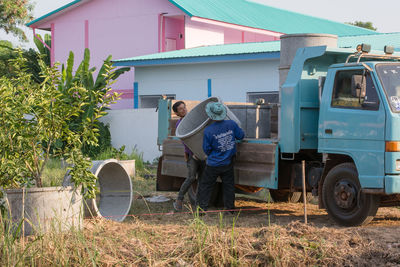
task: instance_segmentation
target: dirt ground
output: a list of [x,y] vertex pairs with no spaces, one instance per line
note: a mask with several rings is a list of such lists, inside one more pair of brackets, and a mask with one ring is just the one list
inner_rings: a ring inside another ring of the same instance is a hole
[[[224,215],[222,220],[227,226],[234,221],[236,229],[243,233],[249,232],[253,236],[263,229],[267,229],[271,227],[277,227],[283,232],[282,237],[285,233],[293,234],[297,229],[301,232],[300,236],[306,236],[312,232],[327,241],[337,245],[344,239],[348,240],[341,256],[342,261],[333,265],[364,266],[400,266],[400,209],[396,207],[388,208],[380,208],[374,220],[366,226],[356,227],[341,227],[329,218],[325,210],[318,209],[317,204],[307,204],[308,225],[304,225],[304,212],[302,203],[271,203],[257,199],[252,199],[240,196],[236,198],[236,207],[242,211],[235,215]],[[160,203],[153,203],[146,201],[144,197],[138,197],[135,201],[131,210],[132,215],[125,222],[141,221],[146,224],[155,226],[172,228],[186,225],[194,216],[189,205],[186,201],[186,207],[183,213],[173,213],[172,206],[172,200],[176,197],[175,193],[154,192],[150,195],[163,195],[171,200]],[[216,208],[211,208],[209,213],[201,219],[208,225],[214,225],[221,224],[221,216]],[[320,265],[332,264],[324,260]],[[359,241],[352,241],[354,238]]]

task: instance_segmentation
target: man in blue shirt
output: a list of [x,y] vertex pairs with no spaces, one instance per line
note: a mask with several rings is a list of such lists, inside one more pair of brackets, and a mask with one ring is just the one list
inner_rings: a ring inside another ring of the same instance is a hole
[[[196,176],[200,178],[204,169],[205,162],[200,160],[196,158],[190,149],[184,144],[185,160],[187,165],[188,173],[187,177],[181,186],[177,199],[173,204],[174,210],[177,211],[181,211],[183,207],[184,196],[188,191],[190,187],[196,180]],[[174,104],[172,108],[175,114],[180,118],[176,124],[176,129],[179,124],[186,115],[187,111],[185,103],[183,101],[179,101]]]
[[199,184],[198,195],[198,205],[203,211],[207,211],[210,196],[215,184],[217,177],[221,177],[223,189],[223,199],[225,209],[232,211],[235,207],[234,205],[235,199],[233,159],[236,153],[236,140],[240,140],[244,138],[244,132],[237,124],[237,123],[231,120],[225,120],[227,111],[225,106],[221,103],[217,102],[211,102],[206,105],[206,112],[209,118],[214,121],[211,125],[207,126],[204,131],[203,144],[203,150],[207,156],[205,172]]

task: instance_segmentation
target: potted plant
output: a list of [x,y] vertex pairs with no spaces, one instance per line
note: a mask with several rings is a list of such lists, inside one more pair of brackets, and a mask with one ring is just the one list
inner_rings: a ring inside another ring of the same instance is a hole
[[[99,118],[105,114],[104,109],[116,99],[118,95],[110,93],[110,83],[126,70],[113,71],[110,61],[111,57],[107,58],[94,82],[93,75],[95,68],[89,69],[90,51],[86,49],[84,59],[73,76],[73,54],[71,53],[66,67],[59,71],[59,66],[48,67],[40,61],[41,73],[44,81],[40,84],[36,83],[25,70],[26,61],[21,55],[13,61],[13,78],[0,77],[0,148],[0,186],[6,191],[13,221],[17,221],[20,216],[26,221],[24,225],[26,234],[30,234],[33,230],[34,225],[42,226],[45,231],[48,227],[48,217],[57,216],[62,221],[69,216],[62,213],[68,210],[79,215],[81,198],[77,194],[76,187],[86,197],[95,197],[96,176],[90,172],[91,161],[83,155],[82,150],[83,145],[97,145],[97,131],[96,124]],[[75,185],[75,189],[58,187],[50,189],[42,188],[42,176],[44,168],[50,157],[62,157],[68,161],[71,179]],[[62,198],[66,199],[66,204],[57,204]],[[48,200],[42,200],[47,194],[51,195]],[[40,201],[34,200],[35,196],[39,197]],[[66,190],[71,193],[65,195]],[[33,208],[27,205],[34,204]]]

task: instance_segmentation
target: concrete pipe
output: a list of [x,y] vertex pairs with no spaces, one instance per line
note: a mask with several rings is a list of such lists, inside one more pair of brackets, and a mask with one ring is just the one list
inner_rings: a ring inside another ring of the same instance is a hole
[[[207,159],[202,147],[204,131],[205,127],[213,122],[208,117],[205,110],[206,105],[210,102],[223,102],[217,97],[210,97],[200,103],[193,108],[182,120],[178,126],[176,130],[176,136],[179,138],[187,145],[197,158],[203,160]],[[227,119],[234,120],[241,127],[241,123],[233,113],[227,108]]]
[[[107,219],[120,222],[124,220],[128,214],[130,209],[133,197],[132,187],[132,183],[130,178],[124,167],[114,159],[108,159],[110,160],[98,161],[93,161],[93,166],[90,171],[98,178],[98,182],[100,194],[94,199],[86,199],[84,204],[85,208],[84,211],[85,217],[101,216]],[[68,172],[63,183],[65,185],[71,184]]]
[[309,33],[307,34],[292,34],[284,35],[280,36],[281,42],[280,56],[279,75],[280,80],[279,84],[280,88],[284,83],[288,74],[290,67],[298,49],[300,48],[314,46],[320,46],[337,47],[337,41],[338,37],[336,35],[328,34]]

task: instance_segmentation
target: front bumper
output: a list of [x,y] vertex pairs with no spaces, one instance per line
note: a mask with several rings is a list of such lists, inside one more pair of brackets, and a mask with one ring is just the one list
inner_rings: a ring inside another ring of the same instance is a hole
[[400,175],[386,175],[385,178],[385,193],[388,194],[396,194],[400,193]]

